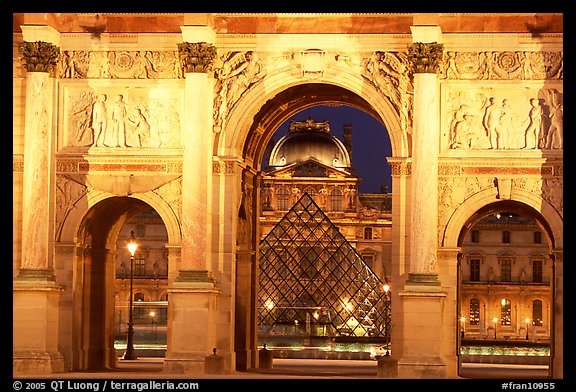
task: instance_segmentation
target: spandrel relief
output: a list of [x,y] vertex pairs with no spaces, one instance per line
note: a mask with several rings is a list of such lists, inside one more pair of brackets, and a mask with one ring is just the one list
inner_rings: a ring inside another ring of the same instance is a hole
[[219,58],[220,67],[216,69],[214,75],[217,80],[215,87],[214,113],[214,131],[218,132],[223,129],[225,121],[231,109],[245,92],[251,87],[266,76],[267,71],[257,53],[250,51],[244,52],[231,52]]
[[445,109],[443,115],[442,136],[445,148],[453,150],[504,150],[561,149],[563,141],[563,94],[554,88],[546,89],[527,88],[520,89],[472,88],[447,88]]
[[67,89],[63,114],[64,136],[63,145],[67,147],[110,148],[176,148],[180,146],[180,112],[181,102],[180,93],[175,91],[134,87],[104,88],[99,89],[77,88]]

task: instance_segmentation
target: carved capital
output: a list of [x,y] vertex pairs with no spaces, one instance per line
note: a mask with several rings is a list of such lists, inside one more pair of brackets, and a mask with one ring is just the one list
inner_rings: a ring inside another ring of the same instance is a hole
[[205,42],[191,43],[186,42],[178,44],[180,64],[184,73],[206,73],[211,70],[213,61],[216,56],[216,47],[213,45]]
[[60,53],[59,47],[50,43],[42,41],[28,42],[24,41],[19,46],[19,52],[22,56],[21,60],[26,71],[31,72],[52,72],[57,64]]
[[435,42],[429,43],[422,43],[419,42],[408,45],[408,55],[409,65],[411,73],[439,73],[441,63],[443,56],[443,52],[444,46]]

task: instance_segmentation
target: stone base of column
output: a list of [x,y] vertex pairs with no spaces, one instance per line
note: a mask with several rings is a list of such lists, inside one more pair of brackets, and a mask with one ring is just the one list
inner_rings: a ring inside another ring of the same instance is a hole
[[64,360],[62,355],[58,350],[58,334],[59,302],[62,288],[56,284],[53,274],[50,270],[28,270],[22,269],[19,275],[13,282],[13,343],[13,374],[47,374],[64,372]]
[[404,312],[404,317],[402,329],[403,340],[402,357],[398,359],[398,378],[451,378],[457,376],[450,374],[442,355],[442,349],[444,345],[442,331],[444,327],[443,322],[444,302],[447,294],[441,290],[440,283],[436,274],[427,274],[419,273],[410,275],[406,282],[404,289],[399,294]]
[[398,378],[413,379],[451,378],[447,373],[447,368],[442,358],[434,356],[417,356],[406,356],[399,360],[397,365],[398,369]]
[[440,282],[438,276],[438,274],[434,273],[410,273],[406,282],[406,285],[423,286],[440,286]]
[[60,373],[64,372],[64,360],[62,355],[58,352],[47,352],[25,351],[13,351],[13,375],[49,374]]
[[[209,271],[180,271],[180,275],[175,280],[169,289],[168,314],[168,324],[167,349],[164,362],[164,373],[183,373],[193,375],[205,375],[205,360],[207,356],[213,354],[213,350],[216,346],[216,303],[220,290],[214,287],[214,281]],[[228,371],[231,365],[225,362],[224,367]]]

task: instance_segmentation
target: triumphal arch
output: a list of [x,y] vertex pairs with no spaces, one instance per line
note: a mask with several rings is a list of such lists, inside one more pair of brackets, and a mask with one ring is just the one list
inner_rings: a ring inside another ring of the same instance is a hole
[[13,361],[15,373],[50,373],[114,367],[118,360],[113,346],[114,259],[127,249],[115,246],[119,231],[128,219],[150,205],[162,217],[168,233],[168,335],[164,371],[202,374],[205,358],[215,347],[227,371],[258,368],[257,299],[261,161],[267,145],[277,127],[303,108],[321,104],[354,106],[372,115],[386,127],[391,141],[392,195],[392,351],[400,378],[458,377],[458,315],[457,306],[459,255],[463,237],[474,223],[502,205],[534,218],[546,236],[553,270],[551,377],[563,377],[563,15],[557,14],[62,14],[13,14]]

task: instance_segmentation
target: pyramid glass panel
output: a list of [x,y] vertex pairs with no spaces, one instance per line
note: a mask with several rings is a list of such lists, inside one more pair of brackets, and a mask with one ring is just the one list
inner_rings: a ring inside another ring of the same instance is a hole
[[305,192],[300,200],[293,206],[260,243],[259,306],[259,328],[263,335],[323,336],[357,338],[389,338],[390,328],[390,297],[383,289],[383,283],[309,195]]

